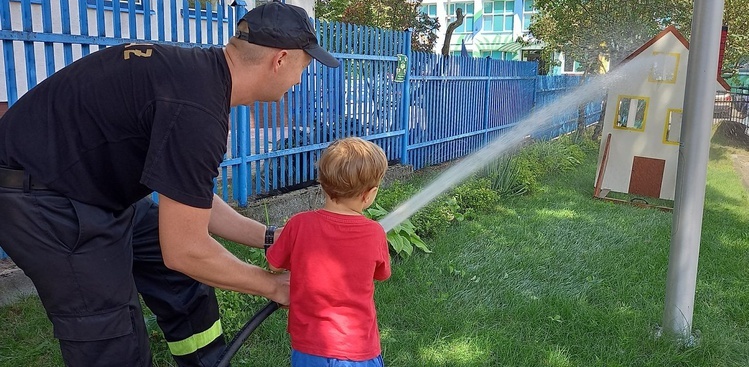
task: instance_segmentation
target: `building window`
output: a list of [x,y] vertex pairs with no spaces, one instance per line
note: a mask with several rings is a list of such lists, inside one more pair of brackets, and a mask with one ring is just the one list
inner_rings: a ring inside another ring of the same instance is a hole
[[489,32],[513,32],[514,12],[514,1],[485,1],[483,4],[484,17],[483,15],[483,30]]
[[532,17],[532,15],[536,13],[537,12],[535,8],[534,7],[534,0],[525,0],[524,2],[523,15],[523,29],[524,31],[528,31],[531,23]]
[[422,13],[433,19],[437,19],[437,5],[435,4],[427,4],[425,5],[421,5],[420,8],[421,13]]
[[654,60],[650,71],[649,78],[649,82],[675,83],[678,71],[678,67],[680,59],[680,53],[675,53],[653,52],[653,56]]
[[474,21],[474,2],[457,2],[455,3],[450,3],[447,7],[448,20],[447,23],[448,25],[453,22],[457,19],[456,14],[456,9],[461,8],[465,17],[463,23],[458,27],[454,30],[454,34],[465,33],[473,33]]
[[497,60],[513,60],[515,55],[515,54],[507,52],[499,51],[482,51],[481,53],[481,57],[484,58],[489,58]]
[[669,144],[678,145],[680,137],[682,123],[683,113],[682,109],[668,109],[664,131],[664,143]]
[[570,57],[565,56],[564,61],[563,71],[568,73],[572,73],[576,71],[575,67],[575,63],[574,60]]
[[644,131],[647,113],[649,98],[647,97],[631,96],[619,96],[616,111],[614,123],[614,128],[637,131]]

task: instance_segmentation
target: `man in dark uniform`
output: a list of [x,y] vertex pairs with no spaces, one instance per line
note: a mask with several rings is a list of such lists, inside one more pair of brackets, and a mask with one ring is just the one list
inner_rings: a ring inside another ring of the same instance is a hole
[[[240,215],[211,192],[226,148],[230,107],[261,101],[278,101],[289,88],[300,82],[301,74],[313,58],[330,67],[337,67],[339,62],[319,46],[305,10],[273,1],[250,11],[238,24],[238,32],[224,48],[192,49],[150,44],[121,45],[100,50],[55,73],[19,99],[0,120],[0,245],[33,281],[53,326],[67,366],[147,366],[152,365],[148,339],[138,298],[138,292],[155,315],[178,365],[213,366],[225,346],[213,287],[264,296],[282,304],[289,304],[289,274],[274,274],[239,260],[212,238],[212,234],[256,248],[275,237],[264,225]],[[153,191],[159,192],[159,206],[146,197]]]

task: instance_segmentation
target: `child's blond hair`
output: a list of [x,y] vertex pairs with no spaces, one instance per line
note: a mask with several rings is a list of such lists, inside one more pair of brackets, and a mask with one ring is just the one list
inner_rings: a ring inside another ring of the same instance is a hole
[[379,186],[385,174],[388,163],[385,153],[380,147],[373,143],[357,137],[350,137],[335,141],[324,151],[318,163],[318,181],[327,195],[332,199],[345,198],[353,198]]

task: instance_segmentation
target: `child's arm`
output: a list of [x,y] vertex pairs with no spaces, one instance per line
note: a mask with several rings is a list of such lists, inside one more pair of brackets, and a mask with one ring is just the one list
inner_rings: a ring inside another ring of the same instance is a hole
[[381,242],[381,257],[376,266],[374,275],[374,279],[379,281],[383,281],[387,279],[391,276],[391,268],[389,250],[389,246],[386,238],[383,234]]

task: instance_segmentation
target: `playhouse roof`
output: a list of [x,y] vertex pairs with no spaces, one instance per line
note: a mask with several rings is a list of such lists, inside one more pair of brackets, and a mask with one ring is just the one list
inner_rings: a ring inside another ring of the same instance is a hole
[[[669,33],[672,33],[685,47],[685,48],[689,49],[689,43],[687,39],[672,25],[670,25],[640,47],[627,57],[626,56],[625,61],[633,59],[643,52],[657,41]],[[730,85],[721,77],[717,75],[717,80],[725,89],[730,91]]]

